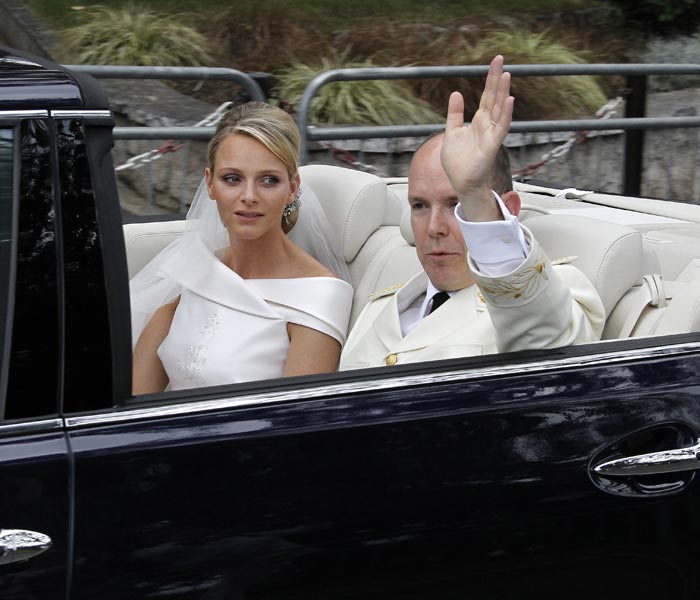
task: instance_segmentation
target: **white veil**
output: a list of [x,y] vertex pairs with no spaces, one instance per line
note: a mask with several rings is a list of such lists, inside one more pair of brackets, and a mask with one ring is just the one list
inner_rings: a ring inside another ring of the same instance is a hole
[[[184,234],[154,257],[130,282],[131,317],[132,323],[132,345],[135,345],[141,332],[157,309],[175,299],[182,291],[182,287],[165,273],[164,268],[171,272],[179,272],[185,263],[193,243],[203,243],[212,253],[229,246],[228,233],[219,217],[216,202],[210,199],[204,178],[197,191],[187,215]],[[312,190],[302,183],[299,197],[300,203],[298,220],[288,235],[291,240],[342,279],[350,283],[349,271],[343,257],[338,240],[334,239],[329,221],[318,199]]]

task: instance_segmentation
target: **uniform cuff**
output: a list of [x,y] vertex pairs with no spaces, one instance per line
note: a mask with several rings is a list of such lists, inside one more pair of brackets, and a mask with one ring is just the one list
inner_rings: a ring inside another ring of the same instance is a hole
[[474,222],[466,221],[463,216],[460,203],[455,208],[455,214],[466,242],[470,256],[477,265],[491,265],[496,266],[500,263],[510,262],[516,260],[523,261],[529,252],[529,245],[519,224],[518,218],[510,213],[500,197],[496,192],[492,191],[503,216],[503,220],[482,222]]

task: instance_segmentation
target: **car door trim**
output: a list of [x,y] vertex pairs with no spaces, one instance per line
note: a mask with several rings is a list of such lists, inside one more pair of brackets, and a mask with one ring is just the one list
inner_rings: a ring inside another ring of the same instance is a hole
[[113,114],[108,110],[52,110],[50,114],[53,119],[81,119],[89,125],[99,125],[114,126]]
[[65,417],[65,422],[67,429],[109,425],[130,421],[179,416],[236,408],[261,406],[292,401],[315,399],[332,396],[345,396],[350,394],[367,393],[390,389],[473,380],[498,376],[509,376],[517,374],[549,371],[575,367],[592,366],[675,356],[700,352],[700,341],[677,345],[670,345],[633,349],[626,351],[612,351],[579,356],[483,368],[451,370],[443,372],[395,377],[379,377],[361,381],[307,387],[299,389],[266,393],[256,393],[234,397],[219,398],[212,400],[195,400],[162,406],[126,409],[105,413]]
[[10,110],[4,111],[0,110],[0,119],[28,118],[37,118],[48,117],[49,113],[47,110]]
[[101,117],[112,118],[112,113],[108,110],[51,110],[51,116],[58,118],[67,118],[90,117]]
[[63,420],[59,418],[52,418],[33,421],[28,421],[13,423],[0,424],[0,438],[21,435],[43,433],[58,431],[62,429],[63,425]]

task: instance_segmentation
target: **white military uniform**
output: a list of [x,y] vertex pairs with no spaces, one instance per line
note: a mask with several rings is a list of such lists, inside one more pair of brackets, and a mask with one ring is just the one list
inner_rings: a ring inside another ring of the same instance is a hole
[[592,284],[583,273],[571,265],[553,265],[525,226],[519,225],[529,242],[527,257],[507,275],[487,276],[481,273],[470,254],[468,263],[476,283],[453,294],[439,309],[425,317],[404,336],[401,329],[400,314],[426,292],[428,277],[423,271],[402,286],[375,294],[367,304],[353,327],[344,347],[340,364],[340,370],[409,363],[527,349],[551,348],[599,340],[604,325],[605,311],[600,297]]

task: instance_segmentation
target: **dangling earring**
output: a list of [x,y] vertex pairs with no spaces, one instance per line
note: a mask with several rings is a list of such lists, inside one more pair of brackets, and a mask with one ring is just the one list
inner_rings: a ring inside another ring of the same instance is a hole
[[294,195],[292,201],[284,206],[283,213],[283,218],[285,223],[289,225],[290,219],[294,212],[298,210],[301,204],[300,196],[301,190],[299,189]]

